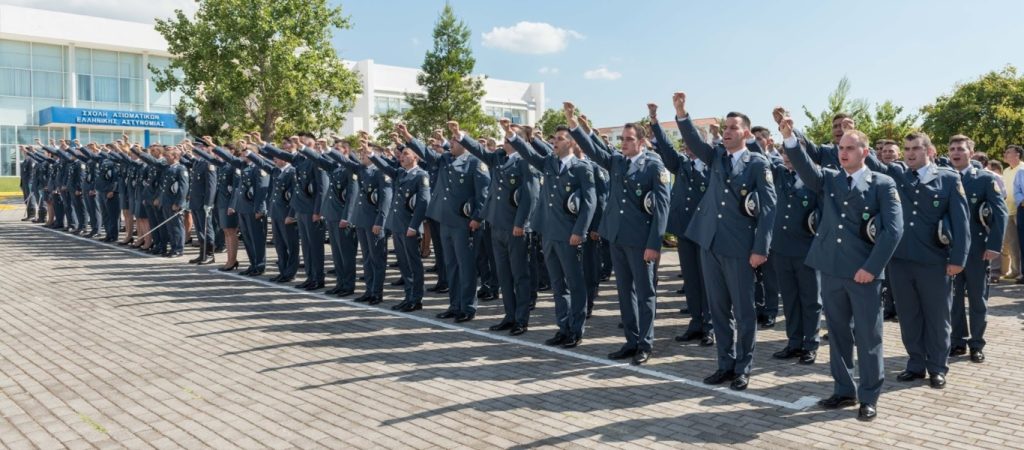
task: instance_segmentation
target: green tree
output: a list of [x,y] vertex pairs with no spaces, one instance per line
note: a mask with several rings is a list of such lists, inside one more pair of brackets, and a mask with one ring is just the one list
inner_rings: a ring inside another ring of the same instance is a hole
[[536,123],[535,128],[540,130],[545,137],[553,135],[558,126],[566,126],[567,124],[563,110],[557,110],[552,108],[548,108],[544,112],[541,117]]
[[842,112],[852,116],[858,129],[867,130],[872,128],[872,118],[870,114],[868,102],[863,99],[849,99],[850,84],[847,77],[843,77],[834,91],[829,95],[826,110],[814,115],[807,107],[803,106],[804,113],[811,123],[804,129],[804,133],[813,141],[819,143],[827,143],[832,141],[832,118],[838,113]]
[[194,135],[208,134],[225,138],[258,128],[268,140],[278,133],[338,129],[362,88],[357,75],[342,64],[331,43],[332,31],[351,27],[349,18],[343,15],[340,7],[329,7],[326,0],[202,0],[193,19],[178,9],[174,18],[156,19],[156,29],[168,42],[168,51],[175,56],[167,68],[159,69],[151,65],[158,91],[180,90],[182,95],[177,112],[187,131]]
[[919,117],[919,114],[909,114],[902,116],[904,107],[895,105],[891,100],[887,100],[881,104],[876,105],[872,121],[868,124],[869,128],[863,128],[858,122],[858,128],[865,132],[872,140],[872,142],[882,139],[890,139],[899,142],[908,134],[913,131],[917,130],[916,123]]
[[395,125],[403,121],[403,114],[395,110],[389,110],[381,114],[374,116],[377,123],[376,127],[374,131],[376,143],[382,146],[386,146],[392,143],[390,136],[395,130]]
[[1019,143],[1024,133],[1024,77],[1018,75],[1016,67],[1007,66],[999,71],[991,71],[975,80],[957,85],[952,94],[939,96],[935,102],[921,109],[924,116],[922,128],[940,148],[952,135],[959,134],[967,135],[975,141],[977,150],[985,152],[992,158],[1000,158],[1005,147],[1010,144]]
[[459,122],[461,128],[476,137],[498,135],[497,120],[485,114],[480,104],[484,95],[483,78],[472,75],[475,65],[470,44],[471,31],[465,23],[457,18],[451,5],[446,4],[437,21],[433,33],[434,47],[427,52],[416,82],[424,89],[425,93],[406,94],[406,101],[411,107],[404,115],[410,132],[415,135],[427,136],[435,129],[444,129],[447,121],[454,120]]

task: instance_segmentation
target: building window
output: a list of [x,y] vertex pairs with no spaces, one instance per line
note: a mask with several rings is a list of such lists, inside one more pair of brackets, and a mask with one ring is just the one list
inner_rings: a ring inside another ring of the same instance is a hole
[[527,114],[527,110],[519,108],[502,107],[494,106],[485,106],[485,113],[496,119],[506,118],[517,124],[524,124]]
[[390,111],[395,111],[400,113],[404,113],[410,109],[408,105],[403,98],[384,96],[375,96],[375,103],[374,110],[375,114],[384,114]]
[[0,95],[10,96],[31,97],[31,71],[18,69],[4,68],[0,70]]

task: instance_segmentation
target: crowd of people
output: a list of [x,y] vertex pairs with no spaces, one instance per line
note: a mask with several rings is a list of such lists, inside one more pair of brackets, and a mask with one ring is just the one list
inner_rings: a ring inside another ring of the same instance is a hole
[[[544,344],[569,348],[581,345],[601,282],[614,278],[625,344],[607,357],[644,365],[653,354],[658,264],[670,235],[680,261],[689,325],[674,341],[717,347],[717,370],[703,381],[744,391],[750,382],[757,328],[773,328],[781,304],[788,343],[771,356],[814,365],[822,335],[822,314],[828,331],[834,394],[818,403],[826,410],[860,405],[858,419],[872,421],[883,382],[882,321],[897,320],[909,360],[896,380],[909,383],[926,377],[931,388],[945,388],[950,358],[968,354],[972,362],[983,363],[988,286],[1004,276],[1022,283],[1017,216],[1024,194],[1024,175],[1018,176],[1023,148],[1012,144],[1004,151],[1005,168],[976,150],[969,136],[952,136],[942,157],[925,133],[872,143],[844,113],[834,117],[831,144],[816,144],[799,131],[783,107],[772,111],[782,142],[776,145],[769,128],[753,126],[745,114],[732,112],[707,132],[697,129],[686,107],[686,93],[676,92],[671,99],[683,144],[677,148],[660,125],[657,105],[648,104],[649,125],[625,124],[618,146],[596,132],[571,102],[562,105],[566,124],[547,137],[532,127],[500,120],[503,137],[476,139],[451,121],[422,142],[399,123],[385,146],[360,133],[357,147],[303,133],[270,144],[258,132],[222,146],[207,137],[173,146],[131,144],[127,138],[106,144],[61,140],[21,147],[26,220],[171,258],[182,257],[186,245],[198,246],[200,254],[189,263],[212,264],[224,253],[223,272],[238,269],[240,242],[247,257],[243,275],[260,276],[267,270],[268,227],[276,256],[276,283],[292,283],[302,269],[305,279],[295,287],[312,291],[330,287],[325,293],[372,304],[383,303],[389,241],[395,254],[404,297],[390,308],[407,312],[421,310],[425,291],[448,294],[448,307],[436,317],[464,323],[475,318],[479,301],[501,298],[505,316],[489,330],[519,335],[527,332],[539,292],[551,291],[558,331]],[[424,272],[437,272],[437,284],[426,290]],[[437,264],[425,269],[423,259],[432,252]],[[334,267],[327,271],[325,242]]]

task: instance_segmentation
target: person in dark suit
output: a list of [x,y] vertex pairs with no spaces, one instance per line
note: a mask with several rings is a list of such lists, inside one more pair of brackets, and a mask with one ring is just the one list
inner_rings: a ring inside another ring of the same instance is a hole
[[741,113],[729,113],[724,124],[722,144],[714,146],[703,141],[686,110],[686,93],[678,92],[673,95],[677,125],[687,146],[712,169],[708,189],[686,231],[686,236],[702,248],[701,259],[706,291],[708,295],[718,350],[718,371],[704,379],[705,383],[714,385],[729,382],[733,390],[747,389],[752,363],[757,325],[754,301],[754,270],[767,261],[776,211],[776,197],[770,165],[765,155],[747,150],[746,141],[752,137],[749,118]]
[[[983,350],[986,343],[984,336],[987,324],[987,303],[989,295],[989,268],[992,261],[999,261],[1003,237],[1008,220],[1008,210],[1002,196],[1003,192],[996,174],[972,166],[971,161],[974,150],[974,142],[965,135],[955,135],[949,140],[948,153],[952,167],[960,174],[969,205],[971,243],[964,270],[955,276],[953,281],[954,291],[951,315],[951,357],[964,355],[969,345],[971,361],[977,363],[985,361]],[[969,306],[965,310],[964,299],[965,295]]]
[[[815,146],[794,133],[792,120],[778,107],[774,113],[784,139],[784,149],[793,167],[807,188],[819,194],[822,204],[822,220],[808,253],[806,264],[820,271],[826,319],[832,334],[830,342],[830,370],[835,382],[832,396],[818,402],[825,410],[853,406],[860,400],[858,420],[871,421],[877,416],[877,403],[884,380],[884,362],[882,348],[882,312],[880,302],[880,279],[903,234],[903,212],[900,206],[901,200],[894,180],[886,175],[870,172],[864,164],[869,151],[867,135],[851,129],[840,140],[836,158],[842,166],[841,170],[822,167],[814,163],[808,151]],[[856,343],[859,380],[854,380],[853,348]]]

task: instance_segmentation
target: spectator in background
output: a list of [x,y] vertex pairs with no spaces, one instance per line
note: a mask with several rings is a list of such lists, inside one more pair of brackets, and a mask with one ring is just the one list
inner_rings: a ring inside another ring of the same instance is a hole
[[[1002,197],[1005,201],[1008,195],[1003,177],[1003,164],[997,160],[989,160],[987,156],[979,153],[976,153],[974,158],[980,162],[985,166],[985,170],[997,175],[996,180],[1002,193]],[[1005,253],[1002,258],[996,259],[991,262],[990,273],[990,284],[997,283],[1004,272],[1003,270],[1002,259],[1006,258]],[[1013,229],[1006,229],[1005,233],[1010,233],[1016,231]],[[1006,250],[1004,243],[1004,251]]]
[[1019,281],[1022,274],[1021,269],[1019,230],[1019,225],[1017,219],[1018,208],[1023,198],[1017,194],[1019,188],[1015,182],[1021,165],[1021,158],[1024,154],[1024,149],[1019,145],[1009,145],[1004,151],[1004,159],[1006,166],[1003,172],[1003,181],[1007,195],[1006,202],[1008,208],[1009,218],[1004,238],[1001,267],[1006,278]]

